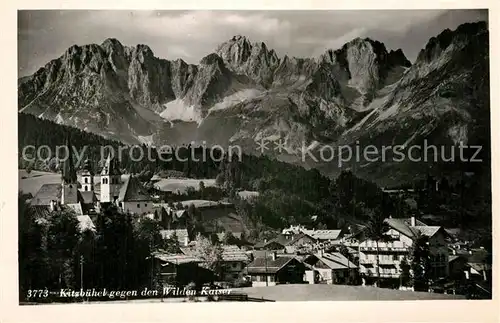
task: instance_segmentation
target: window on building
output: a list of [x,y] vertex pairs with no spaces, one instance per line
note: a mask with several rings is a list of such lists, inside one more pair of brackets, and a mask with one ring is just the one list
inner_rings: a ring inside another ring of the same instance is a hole
[[87,182],[88,184],[88,178],[87,177],[84,179],[86,184]]
[[103,184],[107,184],[108,182],[107,178],[103,178]]
[[85,191],[88,191],[88,187],[86,185],[85,187]]
[[147,203],[145,203],[145,207],[147,207]]
[[137,207],[138,208],[140,208],[140,204],[138,202]]
[[274,275],[270,275],[269,278],[269,282],[275,282],[275,278]]
[[393,255],[392,258],[393,262],[394,261],[398,260],[398,255]]

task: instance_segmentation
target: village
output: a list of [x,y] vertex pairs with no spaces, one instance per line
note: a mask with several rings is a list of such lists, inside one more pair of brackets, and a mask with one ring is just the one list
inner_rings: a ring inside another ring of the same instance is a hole
[[[257,287],[270,287],[280,285],[341,285],[374,287],[396,290],[458,295],[474,298],[491,297],[491,255],[482,247],[474,248],[466,241],[458,240],[455,229],[429,225],[414,216],[399,218],[388,217],[383,220],[384,230],[377,240],[365,233],[371,229],[363,224],[350,226],[346,229],[318,229],[301,225],[294,225],[284,228],[272,238],[251,242],[245,240],[245,226],[241,225],[233,204],[224,200],[185,200],[177,203],[167,202],[158,195],[160,191],[145,187],[135,175],[121,173],[114,159],[108,156],[99,176],[95,176],[88,160],[77,174],[71,156],[62,164],[61,184],[44,184],[29,201],[31,206],[41,212],[49,213],[64,209],[69,210],[77,216],[80,231],[95,231],[96,214],[113,204],[120,212],[159,222],[162,239],[176,240],[177,249],[168,251],[160,248],[150,253],[150,265],[152,288],[163,290],[190,289],[193,285],[202,288],[239,290],[240,294]],[[204,234],[189,232],[188,220],[190,209],[195,207],[205,228]],[[210,236],[211,243],[217,246],[212,259],[201,257],[197,251],[200,244],[204,243]],[[419,266],[424,268],[420,274],[423,278],[418,281],[414,272]],[[154,183],[162,179],[154,175],[149,182]],[[251,199],[253,194],[246,193],[246,198]],[[422,256],[422,249],[428,254]]]

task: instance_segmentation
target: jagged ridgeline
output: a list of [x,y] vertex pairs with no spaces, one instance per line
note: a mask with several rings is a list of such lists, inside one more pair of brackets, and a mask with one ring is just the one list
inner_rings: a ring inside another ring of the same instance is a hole
[[[381,42],[367,38],[356,38],[337,49],[328,49],[321,56],[309,58],[280,57],[264,43],[251,41],[243,36],[234,36],[209,53],[196,65],[179,60],[167,60],[156,57],[147,45],[125,46],[115,39],[107,39],[103,43],[71,47],[61,56],[49,62],[32,75],[21,78],[18,84],[19,111],[130,144],[182,145],[190,142],[240,146],[248,154],[255,154],[255,139],[278,137],[286,139],[286,149],[278,155],[272,148],[265,152],[291,163],[318,169],[327,176],[336,176],[344,169],[354,169],[357,175],[383,186],[391,186],[425,177],[431,169],[435,174],[448,169],[459,173],[464,171],[463,164],[445,163],[437,166],[430,163],[416,163],[407,159],[403,162],[372,162],[362,159],[356,167],[345,162],[340,168],[337,159],[327,162],[304,163],[299,152],[303,146],[316,145],[315,155],[323,145],[334,146],[374,145],[379,148],[386,146],[422,144],[426,140],[433,145],[456,146],[461,142],[484,146],[482,160],[489,160],[489,39],[487,22],[465,23],[454,30],[446,30],[430,39],[412,64],[400,49],[390,50]],[[483,168],[473,165],[473,173],[483,173],[490,165],[486,162]]]

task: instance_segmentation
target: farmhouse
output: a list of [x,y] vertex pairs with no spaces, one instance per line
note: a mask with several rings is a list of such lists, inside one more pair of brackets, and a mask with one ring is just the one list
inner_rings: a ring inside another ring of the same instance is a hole
[[243,273],[251,277],[252,285],[253,287],[258,286],[273,286],[278,284],[297,283],[302,283],[305,270],[304,264],[299,261],[294,257],[279,256],[273,251],[270,256],[258,257],[253,260],[244,270]]

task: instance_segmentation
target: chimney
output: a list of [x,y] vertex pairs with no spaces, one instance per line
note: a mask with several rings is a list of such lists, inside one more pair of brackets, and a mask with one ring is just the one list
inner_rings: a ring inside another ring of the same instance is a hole
[[412,216],[411,219],[411,225],[412,227],[416,226],[416,221],[415,216]]
[[50,211],[53,212],[55,211],[55,201],[53,200],[51,200],[49,205],[50,207]]
[[273,251],[271,254],[272,260],[275,261],[277,257],[276,251]]
[[319,256],[322,257],[323,257],[324,253],[324,249],[319,249]]

